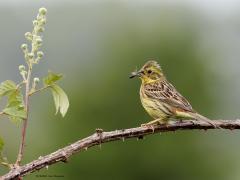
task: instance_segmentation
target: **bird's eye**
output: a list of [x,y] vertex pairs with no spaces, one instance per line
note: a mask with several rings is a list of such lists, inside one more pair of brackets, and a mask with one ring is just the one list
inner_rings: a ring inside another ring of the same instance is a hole
[[148,70],[147,73],[150,74],[152,73],[152,70]]

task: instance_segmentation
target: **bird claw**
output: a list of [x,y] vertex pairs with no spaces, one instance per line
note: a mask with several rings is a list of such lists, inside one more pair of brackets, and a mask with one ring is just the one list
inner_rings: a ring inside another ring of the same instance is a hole
[[150,128],[153,132],[153,134],[155,130],[154,125],[146,124],[141,124],[141,127],[146,128]]
[[215,123],[211,125],[215,128],[213,129],[224,129],[218,124]]

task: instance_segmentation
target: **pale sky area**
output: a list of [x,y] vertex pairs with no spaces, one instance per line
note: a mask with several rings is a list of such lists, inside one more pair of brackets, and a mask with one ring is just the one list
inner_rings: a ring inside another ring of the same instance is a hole
[[[237,13],[240,8],[240,1],[238,0],[210,0],[212,1],[206,0],[130,0],[132,1],[126,0],[119,0],[115,1],[111,0],[47,0],[47,4],[57,5],[77,3],[77,4],[84,3],[124,3],[125,5],[132,6],[148,6],[165,4],[173,6],[180,5],[184,5],[199,9],[205,13],[210,15],[211,16],[227,16]],[[12,6],[25,6],[34,5],[39,4],[37,5],[45,4],[45,2],[40,0],[0,0],[0,6],[2,5],[14,7]]]

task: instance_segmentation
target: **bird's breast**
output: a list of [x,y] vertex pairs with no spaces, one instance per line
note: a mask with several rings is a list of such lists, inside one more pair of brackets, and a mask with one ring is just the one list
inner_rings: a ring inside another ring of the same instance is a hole
[[170,114],[170,113],[166,107],[163,103],[156,99],[151,98],[147,97],[147,96],[144,92],[144,90],[142,86],[140,89],[140,99],[142,104],[144,108],[148,113],[149,115],[155,119],[168,117]]

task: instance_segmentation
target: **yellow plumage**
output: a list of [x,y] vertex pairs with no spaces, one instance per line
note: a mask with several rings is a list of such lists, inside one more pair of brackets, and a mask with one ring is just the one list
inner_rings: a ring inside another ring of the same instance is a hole
[[142,83],[140,89],[140,96],[141,102],[143,106],[150,116],[154,118],[154,120],[144,125],[145,126],[153,125],[157,124],[166,123],[171,119],[176,119],[174,120],[183,119],[193,119],[206,122],[216,127],[216,126],[212,121],[205,117],[199,114],[195,111],[187,100],[176,90],[172,84],[168,82],[163,73],[159,64],[155,61],[148,61],[139,71],[133,72],[130,78],[137,76],[141,79]]
[[[142,104],[144,108],[148,113],[151,116],[155,119],[159,118],[163,119],[167,117],[165,113],[160,109],[163,109],[164,108],[162,104],[156,100],[149,98],[145,95],[144,91],[144,87],[141,87],[140,90],[140,99]],[[157,108],[154,108],[155,107]]]

